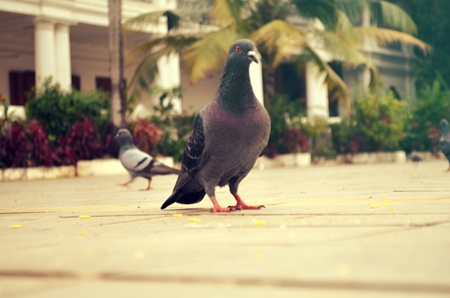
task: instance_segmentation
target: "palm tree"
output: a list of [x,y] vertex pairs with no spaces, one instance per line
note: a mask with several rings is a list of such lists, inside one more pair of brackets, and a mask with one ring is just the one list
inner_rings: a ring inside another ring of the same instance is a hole
[[111,79],[111,121],[115,129],[113,129],[113,133],[117,132],[118,128],[126,126],[125,117],[125,103],[123,71],[123,40],[121,20],[121,0],[109,0],[108,4],[109,6],[109,43],[110,57]]
[[[417,30],[413,21],[401,8],[391,3],[381,0],[259,0],[252,1],[238,0],[214,0],[204,30],[185,31],[181,25],[190,23],[192,16],[189,11],[179,9],[171,12],[160,12],[141,15],[126,22],[126,28],[135,28],[154,20],[162,14],[167,17],[171,26],[168,34],[148,41],[134,50],[132,55],[144,55],[132,81],[137,86],[145,87],[152,82],[157,71],[156,62],[159,57],[173,53],[181,53],[192,83],[199,80],[209,71],[221,68],[225,61],[229,45],[238,38],[251,38],[256,44],[262,57],[264,88],[264,99],[266,106],[270,109],[270,101],[275,92],[275,69],[285,58],[293,62],[298,70],[304,69],[308,63],[313,65],[317,72],[324,75],[325,83],[335,96],[349,105],[350,95],[346,85],[321,56],[323,50],[334,60],[341,61],[345,67],[357,67],[363,64],[371,73],[370,87],[375,88],[380,83],[378,70],[363,53],[365,43],[369,38],[384,44],[396,41],[416,46],[425,51],[429,49],[428,45],[413,36]],[[363,22],[356,26],[364,11],[371,23]],[[195,10],[198,17],[200,10]]]

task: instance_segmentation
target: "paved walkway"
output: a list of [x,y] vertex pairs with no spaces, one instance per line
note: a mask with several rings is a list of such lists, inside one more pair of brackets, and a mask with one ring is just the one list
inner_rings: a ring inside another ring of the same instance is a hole
[[[254,170],[241,185],[241,196],[249,204],[263,204],[268,208],[257,211],[240,211],[229,214],[213,214],[208,211],[212,203],[207,199],[193,206],[173,205],[163,212],[158,208],[170,193],[176,176],[155,177],[152,191],[138,191],[146,186],[146,181],[139,179],[127,188],[116,185],[127,180],[126,176],[0,183],[0,297],[7,297],[256,297],[450,297],[450,173],[443,172],[447,166],[443,160],[423,163],[330,166]],[[234,201],[226,189],[219,189],[218,201],[226,207]],[[90,215],[91,219],[79,219],[84,215]],[[22,227],[13,229],[14,224]]]

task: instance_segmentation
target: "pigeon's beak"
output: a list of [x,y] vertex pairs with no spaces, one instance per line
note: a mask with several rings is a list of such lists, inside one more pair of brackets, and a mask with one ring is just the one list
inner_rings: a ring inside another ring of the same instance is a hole
[[257,60],[255,51],[249,51],[247,54],[249,58],[253,61],[258,64],[258,60]]

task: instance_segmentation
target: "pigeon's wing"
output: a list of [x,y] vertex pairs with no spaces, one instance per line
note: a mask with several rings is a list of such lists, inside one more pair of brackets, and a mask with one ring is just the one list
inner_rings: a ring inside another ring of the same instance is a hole
[[129,171],[134,172],[138,172],[143,170],[149,166],[153,159],[150,155],[144,152],[143,152],[136,148],[132,148],[125,151],[124,151],[120,157],[120,160],[125,168]]
[[189,181],[193,174],[201,168],[205,163],[208,160],[209,154],[204,150],[205,146],[205,139],[203,127],[203,120],[199,112],[196,117],[194,121],[193,129],[189,138],[186,145],[182,159],[182,165],[181,172],[174,187],[174,192],[178,190],[182,187]]
[[192,175],[202,167],[208,159],[209,155],[204,149],[205,148],[203,124],[203,120],[199,112],[194,121],[194,126],[186,145],[182,160],[182,166],[181,171],[178,177],[171,196],[165,201],[161,207],[163,209],[176,202],[183,204],[191,204],[196,203],[202,200],[206,193],[200,184],[192,179]]
[[191,134],[186,145],[182,160],[182,164],[183,170],[189,173],[193,173],[202,167],[207,160],[209,156],[204,150],[205,146],[205,138],[203,126],[203,120],[200,114],[195,117],[193,129]]

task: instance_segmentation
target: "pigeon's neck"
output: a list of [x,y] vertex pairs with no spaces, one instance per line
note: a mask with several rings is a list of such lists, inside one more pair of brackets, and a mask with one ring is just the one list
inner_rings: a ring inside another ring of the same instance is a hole
[[120,151],[124,151],[135,148],[134,144],[123,144],[125,145],[121,145],[120,150]]
[[227,63],[224,68],[216,96],[216,100],[220,103],[223,108],[235,112],[242,112],[248,109],[256,107],[256,99],[251,84],[248,67],[243,67],[243,65],[234,65],[230,63]]

